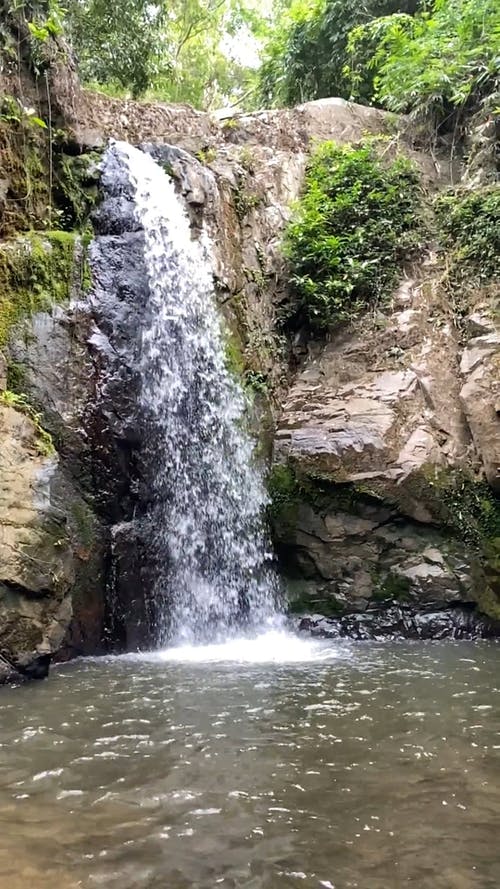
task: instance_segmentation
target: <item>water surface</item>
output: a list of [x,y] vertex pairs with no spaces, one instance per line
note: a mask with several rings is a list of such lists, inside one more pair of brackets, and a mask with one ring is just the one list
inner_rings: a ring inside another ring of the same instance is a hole
[[270,634],[267,658],[233,643],[232,651],[87,660],[56,668],[47,682],[0,692],[0,889],[63,889],[103,887],[107,889],[277,889],[321,887],[372,889],[489,889],[500,882],[500,780],[500,647],[492,643],[295,644],[287,650]]

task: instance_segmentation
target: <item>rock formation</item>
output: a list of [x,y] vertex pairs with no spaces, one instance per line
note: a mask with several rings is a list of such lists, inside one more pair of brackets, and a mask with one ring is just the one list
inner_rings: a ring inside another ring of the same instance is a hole
[[[218,119],[187,107],[121,101],[81,90],[71,71],[61,72],[59,56],[52,70],[53,107],[65,136],[50,151],[53,208],[63,232],[85,228],[84,238],[72,233],[72,260],[66,265],[67,293],[57,288],[62,268],[49,265],[42,289],[28,276],[22,291],[39,294],[9,316],[5,307],[20,304],[21,292],[0,270],[0,343],[3,393],[0,398],[0,673],[44,672],[51,657],[99,651],[108,646],[133,647],[147,642],[147,617],[142,590],[147,581],[141,542],[133,539],[132,516],[148,498],[136,459],[141,446],[132,375],[123,355],[139,336],[138,307],[129,294],[145,286],[141,279],[140,231],[114,228],[107,203],[92,213],[95,239],[87,256],[89,214],[99,186],[98,155],[111,136],[143,146],[172,174],[187,204],[196,237],[203,228],[212,239],[215,281],[228,330],[228,362],[251,393],[250,419],[259,435],[262,455],[271,457],[271,521],[281,570],[289,585],[292,610],[339,617],[406,608],[407,626],[416,626],[418,613],[477,606],[492,619],[500,617],[498,492],[500,485],[500,337],[493,285],[469,295],[461,324],[442,284],[442,260],[430,254],[409,268],[391,303],[322,338],[284,328],[280,320],[290,290],[281,248],[282,231],[302,186],[307,155],[314,140],[359,141],[364,134],[392,133],[393,120],[380,111],[330,98],[296,108]],[[19,234],[38,222],[11,211],[17,199],[16,168],[7,164],[0,172],[1,191],[12,203],[4,206],[2,257],[19,248]],[[410,134],[399,143],[417,165],[427,190],[448,182],[449,164],[412,149]],[[122,267],[110,265],[106,244],[123,239]],[[46,170],[47,142],[34,137],[32,154]],[[54,256],[50,237],[37,243],[38,255]],[[19,98],[19,84],[5,76],[1,88]],[[28,92],[30,75],[25,70],[21,91]],[[388,615],[390,626],[406,625]]]

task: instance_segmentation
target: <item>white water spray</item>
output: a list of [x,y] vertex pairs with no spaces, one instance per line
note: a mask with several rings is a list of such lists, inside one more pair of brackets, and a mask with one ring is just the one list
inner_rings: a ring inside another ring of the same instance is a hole
[[267,497],[253,455],[253,444],[244,430],[243,418],[245,403],[242,392],[226,368],[223,334],[217,313],[210,263],[199,242],[192,239],[189,221],[170,178],[151,157],[125,143],[114,143],[109,150],[126,168],[135,193],[135,215],[145,238],[144,257],[150,291],[149,322],[143,333],[141,402],[148,427],[154,430],[149,456],[153,466],[151,500],[148,518],[148,539],[156,558],[155,601],[164,603],[156,642],[219,642],[244,629],[253,634],[276,623],[277,582],[268,565],[269,552],[261,518]]

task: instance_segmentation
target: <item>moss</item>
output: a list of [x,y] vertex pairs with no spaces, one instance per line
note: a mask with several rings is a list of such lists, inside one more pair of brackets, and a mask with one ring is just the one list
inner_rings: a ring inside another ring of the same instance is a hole
[[80,267],[80,286],[83,294],[87,294],[91,289],[93,282],[89,251],[90,245],[93,239],[93,230],[89,227],[84,229],[81,239],[81,243],[82,251]]
[[304,502],[307,496],[304,485],[291,466],[287,464],[274,464],[271,468],[267,480],[267,486],[269,497],[268,515],[271,521],[281,520],[287,523],[293,521],[300,502]]
[[245,370],[245,364],[243,356],[243,349],[238,336],[231,332],[227,332],[225,339],[225,359],[226,367],[230,374],[235,377],[241,382]]
[[168,161],[158,162],[160,166],[167,175],[171,178],[176,178],[176,174],[172,163]]
[[22,363],[13,361],[7,361],[7,389],[16,394],[22,394],[26,387],[25,385],[26,375],[25,367]]
[[403,576],[390,572],[383,578],[377,578],[372,598],[376,601],[397,601],[404,602],[409,600],[410,587],[410,583],[409,579]]
[[494,620],[500,621],[500,599],[488,585],[487,587],[478,594],[476,598],[478,609],[486,615]]
[[41,456],[50,457],[55,455],[55,449],[52,437],[48,431],[42,425],[42,416],[29,403],[26,395],[18,394],[8,390],[2,390],[0,393],[0,401],[6,405],[12,407],[28,416],[34,425],[35,429],[35,438],[37,450]]
[[91,510],[82,500],[72,502],[69,509],[72,520],[80,543],[85,547],[90,548],[94,542],[95,536],[95,519]]
[[288,605],[287,609],[289,614],[298,615],[310,613],[319,613],[323,616],[332,618],[342,616],[345,612],[345,605],[337,601],[334,595],[329,591],[322,594],[318,588],[310,589],[296,588],[294,584],[289,584]]
[[0,349],[7,343],[12,327],[24,318],[36,312],[48,309],[55,303],[65,302],[69,297],[74,280],[76,234],[59,231],[51,231],[44,233],[29,233],[24,237],[6,243],[0,251]]
[[268,393],[268,379],[267,374],[252,369],[247,366],[246,355],[246,350],[237,335],[232,333],[227,333],[225,343],[225,357],[226,367],[231,375],[236,378],[240,385],[251,395],[255,393]]
[[482,550],[489,539],[500,536],[500,501],[496,498],[487,482],[460,470],[448,471],[444,470],[428,476],[427,483],[431,492],[428,498],[432,504],[436,518],[448,527],[452,533],[471,547]]
[[483,550],[483,564],[485,583],[476,598],[479,609],[495,620],[500,620],[500,531],[497,536],[492,536],[485,542]]
[[59,225],[67,231],[75,230],[84,231],[87,227],[90,214],[100,199],[99,184],[100,177],[99,166],[102,156],[100,152],[95,151],[74,157],[63,153],[57,157],[57,163],[54,188],[54,198],[60,213]]
[[52,197],[50,191],[50,178],[49,174],[50,152],[49,140],[47,131],[33,122],[39,118],[30,118],[15,100],[7,96],[2,101],[0,108],[0,177],[7,185],[5,200],[0,201],[0,237],[8,237],[19,231],[25,231],[33,227],[41,228],[50,224],[52,215]]
[[373,504],[374,498],[371,493],[361,491],[354,484],[333,482],[311,475],[301,475],[289,464],[274,464],[269,474],[267,485],[271,503],[269,509],[270,518],[283,518],[284,511],[290,517],[290,507],[296,508],[299,503],[306,503],[319,513],[323,513],[339,511],[358,515],[362,514],[362,507],[368,503]]

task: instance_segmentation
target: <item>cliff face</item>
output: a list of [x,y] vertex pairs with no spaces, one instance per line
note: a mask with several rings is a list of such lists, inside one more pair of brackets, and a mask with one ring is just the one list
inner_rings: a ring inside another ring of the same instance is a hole
[[277,475],[278,501],[274,523],[281,557],[293,579],[297,605],[322,612],[365,611],[368,607],[396,602],[412,608],[439,609],[465,602],[477,602],[492,618],[498,615],[483,569],[490,575],[495,556],[484,553],[498,534],[498,508],[492,489],[498,486],[500,447],[496,402],[498,398],[500,335],[489,293],[479,291],[466,319],[465,334],[459,333],[438,286],[432,287],[432,265],[416,269],[414,278],[406,280],[395,293],[392,308],[361,320],[354,329],[341,331],[322,347],[315,343],[285,397],[275,437],[275,459],[281,468]]
[[[270,459],[271,519],[281,570],[288,582],[293,610],[330,615],[366,615],[396,607],[408,614],[474,603],[493,620],[500,616],[498,567],[499,393],[500,330],[494,308],[495,287],[468,292],[459,326],[450,292],[443,289],[441,260],[431,255],[414,264],[394,294],[393,303],[319,339],[302,330],[287,332],[279,319],[291,294],[281,248],[282,231],[302,186],[307,155],[315,139],[357,142],[366,134],[391,133],[393,122],[381,112],[331,99],[293,109],[218,120],[187,108],[123,102],[81,91],[70,70],[50,79],[62,133],[56,148],[37,133],[32,146],[33,157],[52,181],[51,212],[44,220],[34,205],[29,220],[11,210],[19,199],[15,164],[4,164],[3,257],[19,250],[19,232],[39,226],[45,233],[28,249],[39,258],[13,275],[9,259],[0,297],[2,367],[0,491],[4,507],[0,527],[0,653],[5,660],[5,673],[39,664],[42,671],[50,654],[100,651],[107,642],[131,648],[148,638],[143,589],[148,582],[142,542],[134,539],[133,524],[144,482],[136,468],[141,439],[134,398],[134,384],[120,345],[132,348],[138,332],[136,296],[145,286],[138,233],[131,252],[130,232],[115,226],[103,208],[93,214],[96,238],[88,256],[88,220],[98,187],[97,159],[110,136],[144,146],[173,176],[190,212],[195,237],[203,227],[211,237],[218,298],[228,327],[228,363],[247,388],[251,402],[250,419],[260,438],[262,454]],[[448,179],[448,166],[416,151],[403,139],[400,146],[417,163],[425,188],[434,189]],[[110,237],[123,243],[123,267],[112,267],[105,247]],[[65,266],[56,261],[53,231],[55,220],[65,246]],[[106,608],[113,597],[114,627],[106,619]],[[19,83],[1,83],[14,93]]]

